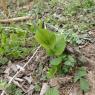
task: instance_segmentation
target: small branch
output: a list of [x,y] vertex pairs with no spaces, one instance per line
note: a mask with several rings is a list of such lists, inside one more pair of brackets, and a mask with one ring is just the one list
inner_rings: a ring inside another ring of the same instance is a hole
[[0,19],[0,23],[6,23],[4,24],[15,22],[23,21],[28,20],[33,18],[30,16],[24,16],[22,17],[13,18],[5,19]]
[[[31,57],[25,64],[22,68],[24,69],[31,61],[37,53],[41,46],[39,46]],[[7,83],[9,84],[13,83],[12,82],[22,70],[21,68],[18,72],[17,70],[17,73],[11,78],[13,79],[9,79],[11,80]],[[5,91],[2,91],[1,95],[4,95],[5,93]]]

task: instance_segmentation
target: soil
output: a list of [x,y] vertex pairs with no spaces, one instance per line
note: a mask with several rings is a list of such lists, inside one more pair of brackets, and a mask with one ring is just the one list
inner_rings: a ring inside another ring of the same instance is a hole
[[90,89],[88,93],[83,94],[79,88],[79,84],[72,84],[74,83],[68,84],[66,87],[66,85],[61,88],[62,94],[60,95],[95,95],[95,30],[92,30],[88,32],[88,33],[93,41],[93,43],[89,42],[87,42],[87,44],[79,46],[79,51],[80,49],[81,55],[82,55],[86,58],[85,63],[86,61],[86,67],[88,72],[87,77],[88,80],[90,85]]

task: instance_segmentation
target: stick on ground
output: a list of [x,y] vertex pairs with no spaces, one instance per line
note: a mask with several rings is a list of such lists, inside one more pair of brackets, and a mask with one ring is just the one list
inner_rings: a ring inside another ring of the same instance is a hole
[[4,23],[5,24],[14,22],[18,22],[28,20],[33,18],[30,16],[24,16],[22,17],[13,18],[5,19],[0,19],[0,23]]

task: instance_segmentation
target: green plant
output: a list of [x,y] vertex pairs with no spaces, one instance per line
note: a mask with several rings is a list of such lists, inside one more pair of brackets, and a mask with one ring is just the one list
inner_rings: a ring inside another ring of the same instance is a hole
[[65,74],[69,73],[70,71],[74,69],[76,64],[76,60],[75,60],[74,56],[70,55],[67,55],[63,56],[64,65],[62,69],[62,73]]
[[44,10],[44,9],[46,6],[45,1],[43,0],[34,0],[34,6],[32,7],[36,8],[36,11],[34,11],[38,14],[41,14]]
[[49,69],[48,72],[48,76],[50,76],[50,77],[55,75],[55,73],[59,70],[57,69],[61,66],[59,66],[62,61],[62,53],[64,52],[66,45],[66,43],[64,35],[60,34],[55,34],[55,33],[45,29],[39,28],[36,32],[35,37],[36,39],[41,45],[42,46],[46,49],[48,55],[50,56],[54,56],[55,58],[50,62],[52,66],[53,67]]
[[87,73],[85,68],[84,67],[80,67],[76,73],[74,78],[74,82],[75,82],[79,81],[81,90],[84,92],[87,92],[89,89],[89,84],[86,78]]
[[[28,40],[26,40],[28,33],[29,32],[25,32],[27,31],[19,27],[15,28],[14,27],[12,28],[8,27],[10,28],[4,29],[3,26],[0,27],[1,28],[0,31],[0,57],[1,55],[0,59],[4,57],[5,59],[5,57],[9,59],[19,59],[24,58],[28,53],[29,55],[29,51],[33,48],[28,47],[30,48],[26,47],[26,41]],[[5,62],[3,61],[3,63],[7,63]]]
[[52,67],[48,69],[47,76],[49,78],[50,78],[54,77],[58,70],[58,66],[60,65],[56,66],[52,66]]
[[5,88],[7,89],[5,90],[8,95],[23,95],[22,92],[23,91],[15,86],[17,85],[11,84],[10,83],[9,87]]
[[50,0],[50,4],[53,6],[54,6],[60,2],[59,0]]
[[67,5],[66,3],[64,9],[65,7],[65,14],[70,15],[70,16],[75,15],[79,12],[81,11],[79,10],[90,8],[94,6],[95,4],[94,0],[69,0],[71,1],[67,1]]
[[22,95],[22,93],[21,89],[19,89],[15,86],[17,85],[12,84],[8,84],[6,81],[0,80],[0,90],[4,90],[7,94],[8,95]]
[[8,85],[7,82],[2,80],[0,80],[0,90],[6,90],[7,87],[9,87],[9,83]]
[[[58,34],[45,29],[39,28],[36,32],[35,37],[36,39],[41,45],[42,46],[46,49],[46,51],[49,56],[53,56],[54,57],[51,61],[50,59],[51,69],[50,67],[47,73],[49,78],[54,77],[54,76],[56,73],[57,72],[64,72],[62,73],[66,74],[72,69],[73,69],[76,63],[76,61],[73,56],[67,54],[63,54],[64,51],[66,46],[66,42],[65,38],[63,34]],[[62,63],[62,67],[61,65]]]
[[57,88],[49,88],[45,95],[59,95],[59,92]]
[[8,59],[5,57],[0,56],[0,65],[4,65],[4,64],[8,63]]
[[38,42],[45,48],[48,54],[49,55],[53,55],[58,56],[62,54],[66,46],[66,42],[64,36],[64,35],[59,34],[57,35],[53,32],[49,31],[45,29],[41,29],[41,28],[37,30],[35,37]]
[[[48,78],[54,77],[57,72],[63,72],[61,73],[66,74],[70,72],[71,70],[72,72],[74,68],[75,70],[76,60],[75,61],[74,56],[67,54],[64,53],[63,55],[63,53],[66,46],[66,41],[64,35],[60,34],[57,34],[53,32],[46,30],[47,29],[38,28],[35,35],[36,40],[40,43],[41,46],[45,48],[47,53],[49,56],[53,56],[53,58],[54,59],[50,60],[51,68],[50,67],[47,73],[48,74]],[[87,73],[86,72],[86,71],[82,66],[77,72],[74,78],[74,82],[80,81],[78,82],[80,82],[80,86],[81,90],[85,92],[89,90],[89,85],[85,77]],[[86,88],[85,86],[86,84]]]
[[52,66],[53,67],[48,70],[48,77],[50,77],[51,78],[52,76],[53,78],[56,73],[57,72],[62,74],[65,75],[71,72],[71,70],[72,72],[75,67],[76,63],[76,61],[75,59],[72,55],[68,54],[64,54],[66,53],[63,54],[59,57],[58,58],[54,58],[54,59],[50,61],[50,63]]
[[83,0],[82,4],[84,8],[90,8],[95,5],[95,4],[94,0]]

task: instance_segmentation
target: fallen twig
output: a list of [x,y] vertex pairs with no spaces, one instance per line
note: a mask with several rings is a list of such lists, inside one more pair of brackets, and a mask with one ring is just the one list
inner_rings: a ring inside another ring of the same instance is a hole
[[[22,68],[24,69],[31,61],[37,53],[41,46],[39,46],[31,57],[25,64]],[[11,78],[13,79],[9,79],[11,80],[7,83],[9,84],[13,83],[12,82],[16,77],[22,70],[23,69],[19,69],[16,74]],[[5,91],[2,91],[1,95],[4,95],[5,93]]]
[[24,17],[19,17],[6,19],[0,19],[0,23],[6,23],[4,24],[15,22],[23,21],[28,20],[33,18],[30,16],[22,16]]

